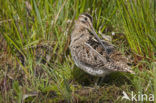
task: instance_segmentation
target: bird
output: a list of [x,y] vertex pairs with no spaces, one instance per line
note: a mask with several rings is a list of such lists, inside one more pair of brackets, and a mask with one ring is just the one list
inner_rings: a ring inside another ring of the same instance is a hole
[[85,72],[93,76],[102,77],[104,77],[109,74],[113,72],[128,72],[134,74],[136,74],[135,73],[128,64],[128,58],[127,58],[119,51],[117,49],[113,44],[107,41],[103,40],[100,39],[96,33],[94,28],[93,25],[93,18],[90,14],[86,13],[82,13],[84,14],[80,14],[77,20],[75,20],[75,23],[73,29],[71,33],[71,41],[69,46],[69,50],[70,48],[72,58],[76,65],[78,67]]

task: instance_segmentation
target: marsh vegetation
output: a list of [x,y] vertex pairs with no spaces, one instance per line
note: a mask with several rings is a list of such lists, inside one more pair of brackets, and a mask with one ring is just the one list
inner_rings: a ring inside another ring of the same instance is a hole
[[[125,91],[130,96],[132,91],[136,94],[156,94],[156,33],[154,24],[156,22],[154,10],[154,0],[29,0],[0,0],[0,103],[6,103],[29,102],[42,103],[46,102],[60,103],[65,102],[82,103],[103,103],[124,103],[131,102],[127,100],[122,100],[122,92]],[[136,74],[134,75],[123,73],[113,73],[106,77],[98,87],[94,86],[96,78],[85,73],[76,67],[71,57],[70,52],[68,47],[70,42],[70,34],[72,30],[73,24],[80,14],[86,12],[87,12],[93,16],[93,24],[98,35],[102,38],[102,35],[106,35],[112,37],[112,43],[125,55],[130,59],[132,68]]]

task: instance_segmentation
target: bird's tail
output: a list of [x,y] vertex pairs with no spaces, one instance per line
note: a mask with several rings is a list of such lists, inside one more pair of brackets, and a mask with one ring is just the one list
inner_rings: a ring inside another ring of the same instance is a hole
[[[111,68],[111,69],[115,71],[126,72],[133,74],[135,74],[135,72],[131,69],[132,68],[125,63],[121,62],[115,62],[117,63],[112,63]],[[109,67],[110,67],[110,66],[109,65]]]
[[124,70],[126,71],[124,72],[128,72],[132,74],[136,74],[135,73],[131,68],[132,67],[127,66]]

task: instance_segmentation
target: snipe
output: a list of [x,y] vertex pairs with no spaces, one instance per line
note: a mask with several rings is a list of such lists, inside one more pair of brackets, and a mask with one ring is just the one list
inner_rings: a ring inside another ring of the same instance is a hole
[[70,49],[72,57],[75,63],[79,68],[88,73],[91,75],[102,77],[103,77],[107,74],[117,71],[124,72],[134,73],[131,69],[131,67],[127,65],[128,62],[126,57],[124,56],[118,51],[116,49],[111,43],[105,41],[101,41],[99,37],[97,35],[93,27],[92,20],[93,20],[91,16],[89,14],[85,13],[81,15],[80,15],[78,19],[75,23],[73,33],[72,31],[71,38]]

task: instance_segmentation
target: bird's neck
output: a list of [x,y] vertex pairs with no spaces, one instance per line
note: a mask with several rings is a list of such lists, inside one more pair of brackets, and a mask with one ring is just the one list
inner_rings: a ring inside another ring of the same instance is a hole
[[72,43],[76,43],[81,42],[78,44],[80,44],[84,42],[89,39],[90,36],[88,31],[85,27],[77,25],[76,27],[75,25],[74,31],[72,33],[71,37],[71,41]]

